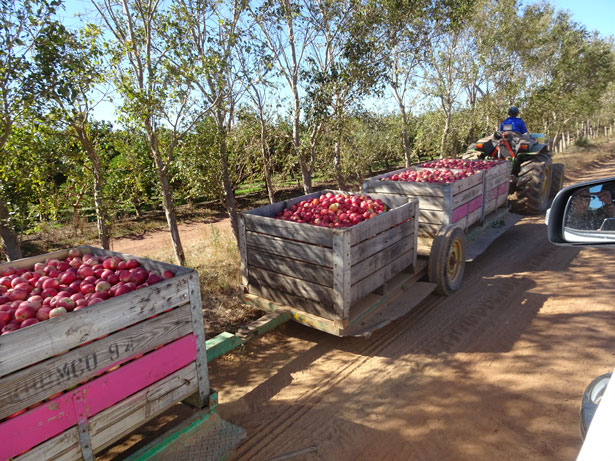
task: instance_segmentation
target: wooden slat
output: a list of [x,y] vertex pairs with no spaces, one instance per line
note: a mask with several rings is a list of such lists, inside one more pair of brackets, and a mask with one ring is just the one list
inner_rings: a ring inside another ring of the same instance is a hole
[[[192,363],[143,390],[136,393],[112,407],[96,415],[90,419],[90,433],[94,451],[98,452],[102,450],[166,410],[191,394],[197,386],[196,365]],[[81,451],[79,445],[79,436],[76,426],[54,438],[42,443],[16,459],[39,461],[43,459],[56,461],[63,460],[76,460],[81,459]]]
[[333,268],[282,257],[251,248],[248,257],[248,262],[250,266],[267,270],[285,275],[291,276],[326,286],[333,287]]
[[246,230],[285,238],[292,236],[293,240],[329,247],[332,247],[332,236],[330,229],[302,223],[298,223],[277,219],[246,214],[245,217]]
[[248,287],[248,281],[249,269],[248,264],[247,237],[246,229],[245,224],[245,218],[243,214],[239,214],[239,239],[240,255],[241,267],[242,287]]
[[190,300],[190,316],[192,328],[192,332],[196,338],[196,360],[198,385],[200,401],[200,408],[204,408],[208,404],[210,391],[206,342],[205,331],[203,317],[203,309],[199,279],[196,272],[189,275],[188,287]]
[[364,186],[367,193],[381,193],[407,195],[417,197],[425,195],[432,196],[438,196],[442,197],[446,192],[447,186],[450,191],[450,184],[425,183],[403,182],[396,181],[366,180]]
[[[276,255],[285,258],[290,258],[321,265],[329,267],[333,266],[332,253],[332,246],[328,247],[291,240],[287,237],[294,236],[293,234],[288,234],[286,239],[253,232],[247,232],[247,240],[248,254],[255,249],[260,250],[264,250],[268,253]],[[333,230],[321,228],[321,229],[329,232],[332,238]],[[305,224],[303,226],[310,226]]]
[[354,285],[367,277],[371,274],[376,272],[388,265],[398,257],[399,255],[415,249],[413,235],[408,235],[407,238],[398,241],[392,245],[386,248],[357,264],[352,266],[352,270],[348,272],[351,274],[351,284]]
[[397,226],[390,229],[386,232],[381,233],[372,238],[351,247],[351,266],[353,266],[399,241],[412,237],[416,223],[416,219],[411,219],[408,221],[404,222]]
[[259,309],[270,312],[274,312],[279,310],[283,310],[291,312],[292,318],[295,322],[323,331],[339,336],[340,331],[344,328],[344,324],[339,320],[325,318],[324,316],[312,314],[301,310],[297,308],[297,304],[287,305],[280,302],[275,302],[263,297],[250,294],[243,294],[241,297],[242,302],[249,304]]
[[419,222],[435,224],[444,224],[446,219],[448,219],[448,215],[445,215],[444,211],[440,210],[427,210],[421,209],[419,204]]
[[6,375],[105,335],[111,333],[169,309],[187,303],[189,299],[187,287],[188,278],[185,274],[166,280],[145,289],[140,289],[81,310],[72,312],[6,335],[0,336],[0,376]]
[[355,303],[365,296],[370,293],[407,267],[414,262],[416,252],[413,249],[403,254],[386,266],[351,287],[351,304]]
[[0,419],[29,406],[39,402],[54,394],[67,389],[94,376],[102,370],[116,363],[139,354],[147,352],[157,347],[189,334],[193,330],[190,318],[190,306],[187,304],[172,311],[110,335],[61,355],[24,369],[0,379]]
[[414,219],[416,215],[417,205],[417,201],[413,200],[406,204],[379,215],[375,218],[367,220],[344,230],[350,232],[351,238],[350,242],[353,246],[393,227],[408,219]]
[[331,288],[302,280],[257,268],[252,268],[250,272],[250,283],[257,283],[262,286],[265,285],[277,290],[281,290],[307,299],[329,303],[334,301],[334,294]]
[[326,302],[322,301],[314,301],[271,288],[265,285],[261,286],[255,283],[251,283],[249,293],[258,297],[287,306],[292,306],[293,309],[300,310],[309,314],[321,317],[325,319],[342,321],[340,320],[335,310],[332,299]]
[[463,191],[453,195],[451,204],[452,210],[482,195],[483,191],[483,187],[482,183],[474,186]]
[[350,306],[351,276],[351,234],[347,232],[336,233],[333,243],[333,256],[334,260],[333,271],[333,292],[335,309],[340,319],[348,319]]

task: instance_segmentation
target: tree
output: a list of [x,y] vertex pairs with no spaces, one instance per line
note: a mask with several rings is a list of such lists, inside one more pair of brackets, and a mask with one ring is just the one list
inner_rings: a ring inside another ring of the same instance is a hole
[[302,106],[300,96],[301,83],[300,79],[306,53],[315,36],[315,31],[310,25],[305,10],[305,5],[304,1],[284,0],[267,0],[257,8],[250,8],[249,12],[262,33],[262,44],[256,46],[264,51],[268,50],[270,60],[275,63],[277,70],[286,82],[291,96],[292,146],[298,161],[302,177],[304,192],[307,194],[312,192],[312,179],[315,159],[307,156],[301,144],[301,118]]
[[177,43],[167,40],[165,33],[170,26],[168,12],[162,11],[159,0],[122,0],[118,3],[111,0],[92,0],[114,40],[108,47],[108,52],[113,53],[117,88],[123,99],[122,111],[125,122],[144,131],[148,142],[148,149],[157,172],[164,210],[178,264],[185,265],[185,257],[178,229],[169,172],[178,144],[203,116],[203,111],[193,109],[200,106],[193,96],[193,82],[186,79],[177,69],[169,57],[175,51],[172,47]]
[[62,24],[50,24],[35,42],[34,59],[37,64],[39,78],[37,82],[44,82],[38,92],[50,102],[48,117],[50,122],[66,128],[68,133],[76,139],[85,153],[90,164],[93,178],[93,192],[99,240],[103,249],[110,249],[110,237],[107,207],[103,192],[104,182],[103,163],[95,144],[95,131],[92,127],[92,112],[96,104],[92,99],[93,91],[105,81],[105,73],[103,68],[102,51],[97,42],[100,31],[95,26],[89,25],[78,35],[69,31]]
[[[0,0],[0,18],[2,25],[0,32],[1,45],[0,50],[0,157],[4,159],[8,158],[5,148],[16,122],[22,119],[36,101],[37,94],[32,84],[34,65],[31,58],[33,40],[42,34],[53,17],[61,1],[55,0]],[[2,242],[2,250],[8,260],[20,259],[22,255],[18,240],[10,218],[10,197],[6,196],[7,191],[0,184],[0,238]]]

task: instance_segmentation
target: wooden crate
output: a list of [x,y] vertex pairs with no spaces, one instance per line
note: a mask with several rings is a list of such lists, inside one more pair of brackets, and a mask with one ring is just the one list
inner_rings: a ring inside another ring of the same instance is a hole
[[[172,270],[175,277],[66,315],[54,318],[0,337],[0,421],[0,459],[92,459],[94,453],[103,449],[186,397],[197,392],[204,405],[210,394],[199,281],[197,273],[191,269],[91,247],[78,247],[85,253],[119,256],[123,259],[135,258],[148,270]],[[30,267],[49,258],[63,259],[68,256],[68,249],[12,262],[12,267]],[[23,409],[28,409],[23,414],[3,419]]]
[[249,293],[288,306],[313,316],[310,321],[316,329],[322,320],[335,322],[340,331],[349,323],[352,308],[363,298],[404,270],[416,266],[417,210],[417,201],[404,196],[383,196],[379,194],[368,194],[375,199],[380,198],[391,210],[349,228],[332,229],[271,218],[279,212],[303,200],[318,197],[322,194],[335,191],[322,191],[255,209],[240,214],[240,241],[243,287]]
[[419,222],[418,237],[421,244],[429,245],[440,228],[445,225],[454,224],[465,230],[471,225],[481,220],[482,213],[484,184],[484,171],[451,183],[429,183],[407,182],[382,180],[380,179],[407,170],[401,169],[395,171],[370,178],[363,182],[363,191],[368,194],[379,193],[389,197],[396,196],[409,197],[418,199],[419,204]]

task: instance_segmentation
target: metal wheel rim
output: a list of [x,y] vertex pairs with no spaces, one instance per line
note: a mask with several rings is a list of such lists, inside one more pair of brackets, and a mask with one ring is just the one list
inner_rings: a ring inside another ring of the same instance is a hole
[[460,240],[457,239],[452,242],[451,248],[449,254],[447,265],[447,275],[449,280],[455,280],[459,276],[461,269],[462,245]]

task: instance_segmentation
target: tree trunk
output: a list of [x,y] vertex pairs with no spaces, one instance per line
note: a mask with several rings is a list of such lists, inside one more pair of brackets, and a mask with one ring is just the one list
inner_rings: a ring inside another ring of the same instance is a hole
[[296,86],[293,90],[294,101],[293,110],[293,147],[297,156],[301,172],[304,191],[305,194],[310,194],[313,190],[311,169],[306,160],[300,145],[300,105],[298,92]]
[[445,151],[444,153],[446,143],[450,129],[450,112],[446,114],[445,121],[445,125],[444,127],[440,145],[440,158],[444,158]]
[[263,159],[264,167],[264,177],[266,185],[269,200],[272,205],[275,202],[274,191],[273,187],[271,161],[269,149],[267,141],[266,132],[266,125],[261,108],[259,117],[260,121],[260,132],[261,154]]
[[408,128],[408,123],[407,114],[404,106],[400,102],[399,106],[402,117],[402,139],[404,152],[405,164],[405,168],[410,168],[411,164],[411,157],[410,148],[411,148],[409,139]]
[[157,136],[150,125],[146,127],[150,152],[155,164],[161,189],[162,199],[162,203],[170,233],[176,259],[178,264],[184,266],[186,261],[179,233],[175,211],[173,202],[172,191],[168,178],[167,169],[159,151]]
[[223,126],[218,125],[218,133],[219,141],[218,146],[219,160],[222,171],[222,179],[224,192],[225,206],[230,219],[233,233],[238,247],[239,247],[239,220],[234,191],[230,178],[229,165],[227,151],[226,133]]
[[0,196],[0,238],[2,246],[1,247],[8,261],[13,261],[22,258],[22,254],[17,236],[10,224],[8,207],[2,196]]
[[341,154],[341,133],[338,133],[338,138],[335,143],[334,150],[334,164],[336,179],[338,186],[339,190],[346,191],[346,186],[342,169],[341,161],[342,163]]
[[109,230],[107,222],[108,218],[102,190],[102,170],[100,158],[87,134],[85,127],[82,125],[74,124],[73,126],[76,132],[81,145],[86,152],[93,168],[94,178],[94,201],[97,220],[97,227],[99,240],[103,249],[110,250],[110,239]]

